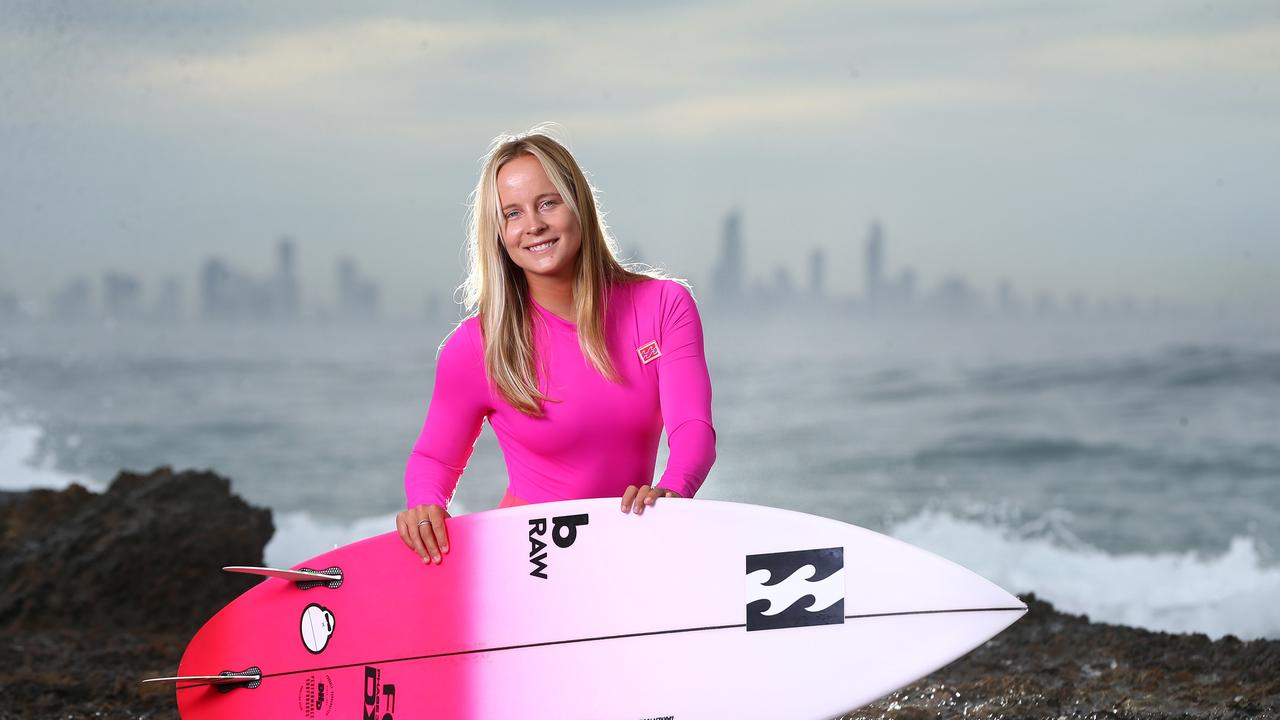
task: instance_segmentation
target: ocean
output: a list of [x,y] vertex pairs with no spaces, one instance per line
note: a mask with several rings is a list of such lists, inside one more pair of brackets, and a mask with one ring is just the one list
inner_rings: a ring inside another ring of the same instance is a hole
[[[1068,612],[1153,630],[1280,638],[1280,335],[1266,320],[1197,319],[865,318],[837,312],[726,316],[704,311],[719,457],[699,497],[765,504],[822,515],[890,534],[967,566],[1013,592],[1033,591]],[[393,514],[403,506],[403,466],[428,408],[436,351],[450,324],[390,320],[372,324],[223,325],[98,323],[58,326],[29,322],[0,326],[0,490],[80,484],[101,490],[120,469],[209,468],[231,478],[235,492],[274,511],[278,532],[266,550],[269,564],[292,564],[337,545],[393,529]],[[454,514],[496,507],[505,486],[505,466],[491,429],[486,426],[455,498]]]

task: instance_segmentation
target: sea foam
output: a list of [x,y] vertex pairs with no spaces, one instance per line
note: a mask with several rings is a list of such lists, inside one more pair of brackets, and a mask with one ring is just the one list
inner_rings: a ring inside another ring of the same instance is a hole
[[1230,634],[1243,639],[1280,638],[1280,566],[1266,567],[1262,550],[1254,539],[1237,535],[1224,553],[1212,556],[1196,553],[1110,554],[1081,542],[1065,544],[1050,538],[1020,538],[1009,528],[951,516],[931,509],[892,526],[888,534],[967,567],[1011,592],[1034,592],[1068,613],[1087,614],[1091,620],[1172,632],[1200,632],[1214,638]]
[[45,433],[41,428],[33,424],[0,420],[0,489],[13,491],[39,488],[58,489],[77,483],[89,489],[100,492],[104,489],[101,484],[86,476],[64,472],[55,468],[51,458],[41,459],[40,446]]
[[[889,527],[888,534],[967,567],[1012,592],[1034,592],[1067,612],[1088,614],[1092,620],[1173,632],[1201,632],[1215,638],[1230,634],[1244,639],[1280,637],[1280,566],[1266,566],[1262,550],[1254,539],[1237,535],[1224,553],[1211,556],[1193,552],[1111,554],[1074,539],[1020,536],[1010,526],[959,518],[938,510],[927,510]],[[276,533],[265,548],[266,564],[285,568],[345,544],[394,530],[394,512],[351,520],[320,518],[302,511],[275,511]],[[41,460],[42,429],[28,422],[0,422],[0,490],[61,489],[75,482],[100,493],[104,486],[88,477],[57,470],[48,458]],[[467,512],[455,503],[453,515]],[[228,565],[241,561],[228,557]]]

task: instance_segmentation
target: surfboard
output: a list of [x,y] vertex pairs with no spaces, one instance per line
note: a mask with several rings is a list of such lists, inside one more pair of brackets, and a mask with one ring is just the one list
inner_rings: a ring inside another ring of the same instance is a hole
[[448,519],[451,550],[440,565],[424,565],[394,531],[345,546],[268,577],[215,614],[192,638],[180,662],[178,676],[220,678],[218,682],[178,681],[176,693],[180,715],[187,720],[223,720],[260,717],[467,720],[483,718],[615,719],[831,718],[872,701],[964,655],[1021,617],[1027,608],[1016,597],[955,563],[879,533],[822,517],[747,504],[666,497],[639,516],[621,513],[618,499],[581,500],[511,507]]

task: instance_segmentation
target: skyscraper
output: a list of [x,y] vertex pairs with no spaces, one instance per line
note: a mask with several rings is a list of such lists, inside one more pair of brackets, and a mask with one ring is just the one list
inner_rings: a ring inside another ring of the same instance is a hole
[[209,258],[203,265],[200,275],[200,302],[202,315],[205,319],[214,320],[233,319],[236,314],[232,285],[233,281],[231,270],[221,258]]
[[820,248],[815,248],[810,255],[809,270],[809,286],[810,294],[815,298],[822,298],[825,294],[825,252]]
[[107,317],[114,319],[134,319],[140,315],[142,287],[140,280],[135,276],[121,272],[112,271],[104,274],[102,284],[102,307]]
[[738,302],[743,296],[744,266],[743,250],[740,232],[741,217],[738,208],[729,212],[725,219],[723,227],[721,253],[712,274],[712,292],[717,301],[728,302]]
[[362,274],[355,260],[347,255],[338,259],[336,267],[337,282],[338,316],[348,320],[372,320],[377,318],[380,292],[376,283]]
[[280,318],[293,319],[299,315],[299,291],[296,273],[294,241],[289,235],[281,235],[277,247],[277,270],[272,282],[272,309],[275,316]]
[[882,228],[878,219],[872,221],[866,242],[865,292],[866,300],[873,304],[882,301],[885,287],[884,278],[884,244]]
[[91,288],[89,280],[83,277],[75,277],[54,294],[50,302],[50,314],[55,320],[72,322],[86,320],[91,314]]

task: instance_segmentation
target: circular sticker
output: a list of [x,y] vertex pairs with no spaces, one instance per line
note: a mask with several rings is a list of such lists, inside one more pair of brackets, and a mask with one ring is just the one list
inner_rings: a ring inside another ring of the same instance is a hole
[[301,637],[304,645],[312,654],[319,654],[326,648],[335,626],[334,615],[326,608],[314,603],[307,606],[302,613],[300,624]]

